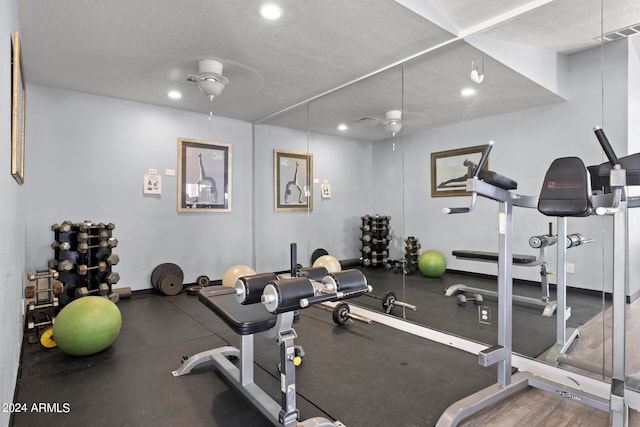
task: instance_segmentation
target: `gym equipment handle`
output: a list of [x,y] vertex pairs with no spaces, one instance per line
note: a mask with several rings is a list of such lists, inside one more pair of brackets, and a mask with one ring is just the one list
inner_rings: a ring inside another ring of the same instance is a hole
[[481,171],[486,163],[494,143],[494,141],[489,141],[483,152],[480,160],[473,176],[475,178],[479,178]]
[[[471,212],[474,208],[476,204],[477,198],[477,193],[473,192],[472,192],[471,196],[472,198],[471,203],[469,207],[454,207],[444,208],[443,207],[442,212],[446,214],[454,214],[467,213]],[[475,179],[477,178],[472,178]]]
[[372,287],[370,285],[366,285],[361,288],[357,288],[352,290],[346,291],[342,291],[334,293],[327,294],[304,298],[300,299],[300,306],[303,308],[319,303],[323,302],[339,300],[353,298],[372,291]]
[[417,311],[417,307],[414,305],[399,301],[394,301],[394,305],[408,309],[413,311]]
[[593,130],[596,136],[612,167],[620,164],[618,159],[610,143],[603,130],[600,126],[595,126]]
[[471,209],[468,207],[462,207],[454,208],[456,207],[452,208],[443,208],[443,213],[448,214],[468,213]]

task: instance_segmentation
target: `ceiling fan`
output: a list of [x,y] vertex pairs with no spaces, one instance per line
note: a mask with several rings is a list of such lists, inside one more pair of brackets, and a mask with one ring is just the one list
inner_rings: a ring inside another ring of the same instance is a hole
[[218,61],[212,60],[202,60],[198,62],[198,74],[189,74],[184,83],[194,85],[211,101],[222,93],[229,81],[229,79],[223,76],[223,64]]
[[394,136],[401,130],[403,125],[402,118],[402,110],[390,110],[384,113],[384,118],[380,115],[371,116],[367,115],[354,119],[354,122],[363,124],[368,123],[374,123],[377,125],[381,124],[387,132]]

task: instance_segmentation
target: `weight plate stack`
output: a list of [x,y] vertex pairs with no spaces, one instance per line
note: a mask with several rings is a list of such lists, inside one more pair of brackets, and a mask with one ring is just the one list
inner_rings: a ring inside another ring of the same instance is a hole
[[151,283],[154,289],[155,289],[161,293],[171,296],[176,295],[182,291],[184,276],[182,269],[178,265],[171,263],[164,263],[156,266],[151,275]]

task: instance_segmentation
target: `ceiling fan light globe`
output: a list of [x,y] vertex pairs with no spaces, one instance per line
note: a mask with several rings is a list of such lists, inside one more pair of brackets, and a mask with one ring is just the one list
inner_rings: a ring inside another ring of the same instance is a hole
[[200,91],[204,94],[210,97],[211,100],[213,96],[214,97],[219,96],[225,88],[225,84],[213,78],[206,78],[201,80],[196,83]]

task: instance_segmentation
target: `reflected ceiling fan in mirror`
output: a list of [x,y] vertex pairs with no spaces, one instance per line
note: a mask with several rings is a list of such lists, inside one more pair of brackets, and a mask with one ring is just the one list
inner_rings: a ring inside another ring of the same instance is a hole
[[376,127],[382,126],[386,132],[390,134],[394,137],[401,130],[403,125],[402,116],[402,110],[390,110],[383,114],[367,115],[359,117],[353,120],[353,123],[362,126],[372,125]]

